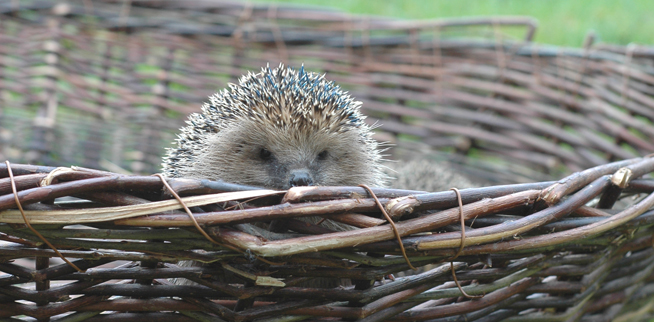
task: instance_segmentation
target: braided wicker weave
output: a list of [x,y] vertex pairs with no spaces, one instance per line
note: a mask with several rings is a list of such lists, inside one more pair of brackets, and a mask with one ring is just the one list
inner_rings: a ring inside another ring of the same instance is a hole
[[[650,48],[587,45],[577,50],[530,44],[536,23],[525,17],[419,22],[353,16],[319,9],[208,1],[0,1],[0,159],[48,166],[12,164],[14,180],[5,165],[0,166],[0,234],[0,288],[0,318],[76,321],[157,319],[175,321],[315,320],[546,321],[635,321],[650,318],[654,304],[654,180],[654,159],[645,157],[654,151],[654,51]],[[362,188],[297,188],[280,193],[217,182],[169,179],[213,242],[201,235],[158,177],[123,174],[157,172],[163,148],[169,145],[186,114],[197,110],[206,97],[247,71],[281,62],[325,73],[360,99],[370,122],[380,122],[378,139],[395,142],[394,157],[407,157],[426,151],[454,162],[479,179],[507,185],[461,190],[461,210],[454,191],[430,193],[388,189],[372,189],[396,224],[409,261],[422,271],[390,280],[389,275],[409,270],[394,233],[372,197]],[[335,233],[293,219],[317,214],[357,226],[358,230]],[[283,218],[294,233],[274,234],[244,223],[266,222]],[[305,281],[316,278],[351,281],[354,286],[329,289],[303,287]],[[80,270],[58,260],[57,255],[26,227],[16,197],[33,227]],[[214,263],[203,267],[178,267],[175,263],[183,258]],[[197,285],[173,285],[169,279],[184,277]],[[466,294],[484,296],[469,299],[454,282],[451,267]],[[458,227],[460,212],[465,219],[465,238]],[[524,39],[510,40],[508,34],[524,31]],[[54,168],[74,163],[88,168]]]

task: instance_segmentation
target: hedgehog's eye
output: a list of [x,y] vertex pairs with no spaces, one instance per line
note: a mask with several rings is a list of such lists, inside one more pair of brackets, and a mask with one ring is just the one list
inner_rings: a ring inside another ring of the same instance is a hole
[[267,161],[271,159],[272,157],[272,153],[268,150],[264,148],[261,148],[259,152],[259,156],[262,160]]
[[322,161],[328,159],[326,158],[330,155],[329,154],[327,150],[323,150],[323,151],[319,153],[317,157],[318,157],[318,160]]

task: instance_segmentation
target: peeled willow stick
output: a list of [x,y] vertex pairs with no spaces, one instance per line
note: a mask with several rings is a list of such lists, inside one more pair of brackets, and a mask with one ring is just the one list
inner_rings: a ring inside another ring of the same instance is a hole
[[[209,233],[213,235],[219,241],[244,249],[248,249],[257,255],[266,257],[273,256],[282,256],[310,252],[329,250],[394,239],[395,235],[390,226],[385,225],[363,229],[315,236],[310,236],[278,241],[271,241],[267,242],[251,235],[231,230],[226,230],[215,227],[209,229]],[[487,199],[463,206],[464,217],[468,219],[502,211],[534,202],[540,194],[540,189],[527,191],[493,199]],[[396,226],[401,236],[406,236],[411,234],[429,231],[456,222],[459,218],[459,208],[434,213],[429,215],[397,223]]]
[[[182,207],[177,200],[165,200],[151,203],[126,206],[110,207],[91,209],[60,210],[46,211],[24,211],[30,223],[37,224],[68,224],[79,223],[100,222],[134,217],[178,209]],[[271,190],[257,190],[251,191],[232,192],[208,195],[204,195],[182,198],[187,206],[191,207],[229,201],[246,199],[276,195],[285,193]],[[19,211],[13,210],[0,211],[0,222],[11,223],[24,223]]]
[[[371,212],[378,209],[373,199],[363,199],[359,200],[351,199],[344,200],[324,201],[300,204],[292,204],[286,203],[274,206],[218,212],[200,213],[194,215],[198,223],[208,225],[229,224],[244,223],[262,221],[269,221],[275,219],[309,216],[324,215],[331,215],[354,212]],[[119,220],[115,222],[118,225],[159,227],[192,226],[193,224],[186,214],[165,214]],[[382,203],[388,202],[388,199],[381,199]]]

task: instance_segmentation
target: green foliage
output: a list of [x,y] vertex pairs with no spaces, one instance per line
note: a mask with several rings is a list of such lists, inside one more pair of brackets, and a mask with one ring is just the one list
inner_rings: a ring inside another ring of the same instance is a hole
[[[651,15],[654,10],[654,0],[625,0],[621,1],[607,0],[468,0],[464,1],[444,0],[413,0],[409,1],[395,0],[380,1],[376,0],[333,0],[328,3],[331,7],[353,13],[395,17],[405,19],[430,19],[460,17],[505,15],[526,15],[538,19],[539,25],[534,41],[547,44],[580,47],[588,31],[594,30],[602,42],[625,45],[633,42],[640,44],[653,44],[651,30],[654,30],[654,20]],[[258,1],[311,5],[326,5],[327,2],[319,0],[260,0]]]

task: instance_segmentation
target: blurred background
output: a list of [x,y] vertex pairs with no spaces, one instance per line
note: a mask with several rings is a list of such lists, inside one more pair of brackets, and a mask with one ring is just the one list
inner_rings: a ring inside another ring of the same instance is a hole
[[[356,14],[374,15],[413,20],[483,16],[530,16],[538,20],[539,30],[534,37],[534,42],[563,46],[580,47],[586,34],[591,30],[596,32],[599,41],[613,44],[626,45],[630,43],[652,44],[654,39],[649,31],[654,30],[654,20],[650,18],[654,8],[654,2],[643,0],[612,1],[608,0],[551,0],[547,1],[531,0],[469,0],[465,1],[429,0],[414,0],[410,1],[392,0],[388,1],[358,0],[334,0],[328,2],[329,7]],[[325,5],[326,1],[314,0],[265,0],[261,3],[293,4],[318,6]]]
[[251,2],[207,0],[172,1],[72,0],[0,0],[0,158],[13,162],[63,166],[76,165],[124,173],[154,173],[160,171],[160,158],[189,113],[196,112],[206,98],[247,72],[281,63],[323,73],[359,98],[371,124],[378,124],[376,138],[393,144],[388,157],[395,160],[421,158],[446,162],[487,183],[529,182],[550,179],[610,161],[645,155],[654,151],[654,53],[651,37],[654,21],[650,17],[654,3],[647,1],[480,0],[460,1],[331,1],[326,8],[320,0]]

